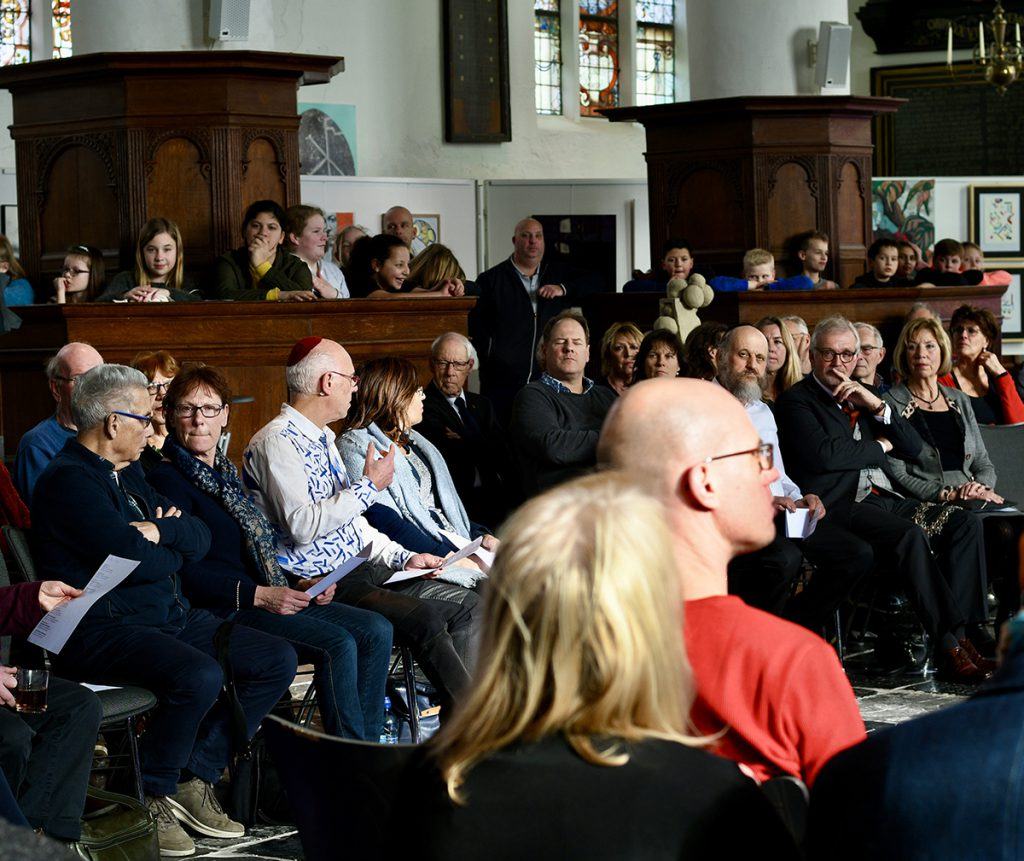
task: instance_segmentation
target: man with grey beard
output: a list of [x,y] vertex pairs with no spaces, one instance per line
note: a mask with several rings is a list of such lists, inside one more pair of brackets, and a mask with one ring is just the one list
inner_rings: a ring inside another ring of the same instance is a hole
[[[819,630],[860,578],[868,573],[873,563],[873,552],[868,544],[841,527],[827,520],[824,505],[816,495],[803,493],[787,475],[778,442],[778,431],[773,412],[762,399],[765,384],[768,346],[765,336],[753,326],[740,325],[730,331],[716,353],[717,382],[742,402],[763,443],[770,443],[774,450],[774,463],[780,476],[771,486],[777,513],[775,541],[763,549],[734,559],[729,565],[729,591],[742,597],[746,603],[787,618],[814,630]],[[815,522],[814,532],[804,539],[786,537],[785,513],[807,508]],[[817,567],[810,581],[797,596],[791,597],[804,555]]]

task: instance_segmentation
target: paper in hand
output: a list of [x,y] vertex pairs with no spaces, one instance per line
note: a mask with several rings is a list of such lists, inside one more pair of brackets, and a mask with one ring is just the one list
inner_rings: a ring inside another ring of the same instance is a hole
[[454,554],[443,561],[442,565],[432,569],[406,569],[394,573],[383,585],[387,585],[425,576],[444,569],[474,554],[480,547],[483,540],[482,536],[466,544]]
[[307,596],[311,599],[315,598],[357,567],[368,560],[372,553],[372,542],[363,548],[354,556],[346,560],[331,573],[325,576],[313,586],[306,591]]
[[[495,553],[489,550],[484,549],[482,544],[472,555],[483,572],[487,573],[494,562],[495,557]],[[458,550],[460,550],[470,543],[469,539],[464,538],[456,533],[445,530],[440,530],[442,535]]]
[[810,510],[805,508],[799,508],[794,511],[785,511],[786,533],[787,537],[797,539],[803,539],[809,537],[814,531],[816,527],[817,519],[811,515]]

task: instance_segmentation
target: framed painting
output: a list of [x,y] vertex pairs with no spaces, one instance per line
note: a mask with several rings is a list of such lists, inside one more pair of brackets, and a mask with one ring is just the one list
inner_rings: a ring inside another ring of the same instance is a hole
[[931,249],[935,240],[934,213],[935,179],[912,179],[890,178],[872,180],[872,225],[874,239],[891,238],[911,241],[925,252]]
[[986,262],[1019,261],[1024,255],[1024,237],[1021,226],[1022,206],[1024,202],[1024,185],[970,185],[968,189],[970,239],[979,245],[986,256]]
[[1001,337],[1005,343],[1006,339],[1018,339],[1024,337],[1024,320],[1022,320],[1022,276],[1024,276],[1024,266],[1019,266],[1015,268],[1006,268],[1011,276],[1011,283],[1003,295],[1001,312],[1002,316]]

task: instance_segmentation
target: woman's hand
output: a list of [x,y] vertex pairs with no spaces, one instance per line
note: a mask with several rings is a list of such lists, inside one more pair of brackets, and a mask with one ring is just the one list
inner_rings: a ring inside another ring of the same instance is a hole
[[149,285],[145,286],[139,285],[126,292],[124,296],[128,301],[135,302],[163,302],[170,301],[170,291],[165,288],[160,288]]
[[57,304],[65,304],[69,279],[65,275],[54,279],[54,285]]
[[1006,372],[1006,370],[999,360],[997,355],[987,349],[983,349],[975,360],[977,365],[984,368],[991,376],[998,376]]
[[338,299],[338,291],[327,281],[318,275],[313,275],[314,292],[318,294],[321,298],[330,299]]
[[[281,615],[293,615],[306,608],[311,600],[305,592],[285,587],[275,587],[257,586],[255,591],[254,606]],[[311,580],[306,588],[311,587],[317,580]],[[333,593],[333,587],[325,592]]]
[[[422,570],[429,571],[437,568],[445,561],[440,557],[433,554],[423,553],[418,553],[410,557],[406,563],[405,570]],[[423,574],[428,578],[433,578],[437,576],[437,572],[432,572]]]
[[463,282],[457,278],[446,280],[438,292],[440,292],[451,297],[461,297],[465,295],[465,290]]
[[488,534],[483,536],[482,544],[481,545],[483,549],[493,552],[497,552],[501,542],[494,535]]
[[980,483],[972,481],[973,482],[967,482],[955,489],[954,493],[956,501],[978,500],[1002,504],[1005,500],[990,488]]
[[38,598],[39,605],[44,612],[49,612],[59,605],[72,598],[80,597],[82,590],[70,586],[60,581],[45,581],[41,583]]
[[0,665],[0,704],[15,707],[16,703],[14,695],[10,692],[17,686],[16,672],[17,674],[17,668]]
[[317,295],[312,291],[285,291],[283,290],[279,292],[278,301],[282,302],[297,301],[301,302],[306,301],[316,301]]

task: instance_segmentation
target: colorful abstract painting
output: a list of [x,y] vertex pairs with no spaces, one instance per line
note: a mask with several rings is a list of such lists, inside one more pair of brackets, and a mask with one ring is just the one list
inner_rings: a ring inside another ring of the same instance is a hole
[[1021,247],[1020,222],[1021,194],[1017,193],[983,193],[979,195],[980,217],[979,223],[980,231],[980,246],[985,253],[998,253],[1015,252]]
[[935,242],[933,206],[935,179],[895,179],[891,178],[872,181],[872,223],[874,238],[891,237],[912,242],[926,254]]

